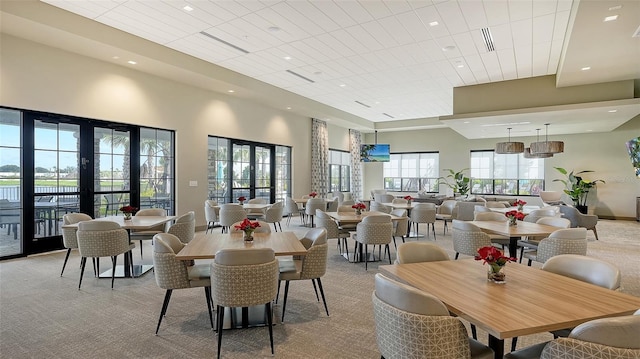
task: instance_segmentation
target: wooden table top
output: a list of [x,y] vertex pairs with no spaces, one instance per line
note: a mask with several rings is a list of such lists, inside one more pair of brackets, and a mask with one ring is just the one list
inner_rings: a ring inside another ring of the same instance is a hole
[[326,212],[327,215],[339,222],[344,224],[347,223],[357,223],[361,222],[364,217],[371,215],[389,215],[392,221],[397,221],[404,217],[397,216],[375,211],[363,211],[361,215],[356,215],[355,212]]
[[493,221],[472,221],[468,222],[477,226],[485,232],[491,234],[497,234],[511,237],[534,236],[546,236],[560,228],[557,227],[521,221],[517,221],[517,225],[513,226],[509,226],[507,221],[503,222]]
[[496,338],[501,339],[573,327],[590,320],[613,316],[630,315],[640,307],[640,298],[627,294],[607,289],[574,279],[516,263],[509,263],[506,267],[506,284],[498,284],[487,281],[487,266],[480,261],[462,260],[379,266],[379,270],[383,274],[436,296],[445,304],[450,311],[484,329]]
[[[122,228],[127,229],[142,230],[151,228],[157,226],[157,225],[166,223],[176,218],[176,216],[132,216],[130,220],[124,220],[124,216],[108,216],[95,219],[93,220],[97,221],[110,221],[118,223]],[[61,227],[63,228],[78,228],[78,223],[74,224],[66,224]]]
[[215,254],[221,249],[236,248],[272,248],[276,256],[297,255],[306,255],[306,249],[301,243],[294,232],[253,233],[254,239],[252,243],[245,243],[243,239],[243,232],[238,232],[222,234],[218,233],[197,233],[193,240],[178,253],[176,258],[181,260],[204,259],[210,259],[215,258]]

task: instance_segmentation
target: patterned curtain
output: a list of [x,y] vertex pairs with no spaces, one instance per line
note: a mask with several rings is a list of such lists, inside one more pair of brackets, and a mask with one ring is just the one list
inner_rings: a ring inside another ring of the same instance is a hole
[[328,191],[328,159],[329,153],[328,136],[327,123],[324,121],[312,119],[312,128],[311,169],[311,190],[317,192],[320,197],[325,198]]
[[350,129],[349,132],[350,141],[351,163],[351,182],[352,198],[355,200],[363,198],[362,193],[362,166],[360,153],[361,143],[362,143],[361,134],[359,131]]

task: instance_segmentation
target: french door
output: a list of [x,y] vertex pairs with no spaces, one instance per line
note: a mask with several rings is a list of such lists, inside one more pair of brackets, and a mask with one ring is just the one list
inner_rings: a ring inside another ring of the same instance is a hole
[[233,202],[238,198],[242,196],[248,198],[263,198],[269,203],[275,202],[275,180],[272,175],[274,163],[271,159],[275,157],[275,146],[262,145],[232,140],[231,163],[232,174],[231,183],[230,201]]

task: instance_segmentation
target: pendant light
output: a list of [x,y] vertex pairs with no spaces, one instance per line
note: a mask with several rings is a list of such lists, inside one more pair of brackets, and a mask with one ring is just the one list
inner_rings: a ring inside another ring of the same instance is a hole
[[[524,149],[524,153],[523,154],[524,158],[546,158],[553,157],[553,153],[544,153],[532,154],[529,147],[528,147]],[[537,140],[539,143],[539,133],[540,129],[536,129],[537,133]]]
[[548,153],[555,154],[564,152],[564,142],[560,141],[548,141],[548,129],[549,123],[545,124],[546,128],[546,136],[544,142],[535,142],[531,143],[530,147],[530,151],[532,155],[543,153]]
[[495,152],[499,154],[516,154],[524,152],[524,142],[510,142],[510,132],[512,128],[508,128],[509,134],[509,138],[508,142],[500,142],[496,144]]

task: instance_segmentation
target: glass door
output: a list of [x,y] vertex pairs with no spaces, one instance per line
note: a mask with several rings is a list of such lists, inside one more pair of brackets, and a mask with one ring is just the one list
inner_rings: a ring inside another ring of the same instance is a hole
[[233,142],[232,145],[232,169],[231,202],[235,202],[238,198],[242,196],[246,198],[263,198],[269,203],[273,203],[275,195],[274,194],[275,183],[271,175],[273,171],[273,161],[270,159],[275,155],[274,146],[270,146]]
[[253,180],[253,184],[255,193],[255,197],[264,198],[269,203],[273,203],[272,198],[272,189],[275,187],[271,180],[271,148],[262,146],[254,146],[254,152],[255,174]]
[[18,255],[23,252],[22,243],[22,234],[21,229],[23,206],[21,199],[23,182],[22,169],[22,147],[21,143],[22,119],[19,111],[4,109],[0,109],[0,257]]
[[125,128],[116,128],[94,127],[93,132],[93,162],[92,166],[93,172],[93,213],[95,218],[118,215],[121,207],[131,204],[131,139],[131,132]]

